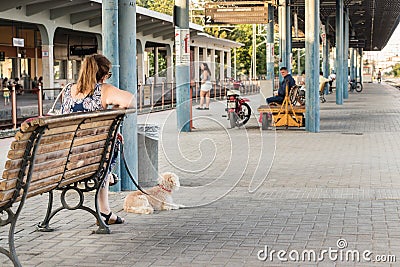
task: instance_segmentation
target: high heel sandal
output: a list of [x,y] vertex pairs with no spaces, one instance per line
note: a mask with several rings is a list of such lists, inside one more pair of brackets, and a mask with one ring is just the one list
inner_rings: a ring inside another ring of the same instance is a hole
[[119,177],[114,173],[110,173],[110,174],[112,177],[113,182],[111,182],[113,183],[109,182],[109,186],[113,186],[119,182]]

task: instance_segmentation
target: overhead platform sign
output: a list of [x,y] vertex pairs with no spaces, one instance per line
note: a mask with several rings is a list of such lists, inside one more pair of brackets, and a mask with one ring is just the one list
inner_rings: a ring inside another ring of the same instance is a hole
[[214,1],[206,3],[205,8],[205,24],[268,24],[268,4],[274,1]]

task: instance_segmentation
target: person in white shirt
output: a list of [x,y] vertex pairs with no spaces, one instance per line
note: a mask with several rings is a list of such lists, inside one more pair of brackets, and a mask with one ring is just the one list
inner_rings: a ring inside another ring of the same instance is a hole
[[337,80],[336,79],[336,75],[333,71],[329,76],[328,78],[329,80],[329,93],[332,93],[332,87],[333,81]]

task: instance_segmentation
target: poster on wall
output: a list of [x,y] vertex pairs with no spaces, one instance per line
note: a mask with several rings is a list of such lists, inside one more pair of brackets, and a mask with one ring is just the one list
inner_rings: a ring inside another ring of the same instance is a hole
[[24,47],[24,39],[22,38],[13,38],[13,46],[16,47]]
[[175,28],[175,48],[176,64],[179,65],[188,65],[190,61],[190,33],[189,29],[185,29]]

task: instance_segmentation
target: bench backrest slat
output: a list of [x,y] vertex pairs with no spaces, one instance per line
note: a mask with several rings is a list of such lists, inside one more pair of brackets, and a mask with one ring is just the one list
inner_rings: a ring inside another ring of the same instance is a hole
[[[66,185],[99,175],[100,170],[104,170],[110,157],[112,140],[114,139],[117,126],[127,110],[114,110],[85,113],[78,113],[59,116],[36,118],[22,124],[21,129],[15,136],[15,141],[11,144],[7,162],[0,183],[0,207],[6,204],[8,200],[12,198],[16,189],[18,179],[23,162],[25,151],[30,143],[28,140],[35,129],[41,126],[46,126],[46,129],[42,135],[37,147],[31,175],[31,183],[28,190],[28,197],[48,191]],[[27,181],[29,165],[26,169],[21,181]],[[108,134],[112,129],[112,135]],[[17,200],[22,196],[18,195]],[[132,110],[127,113],[135,112]]]

